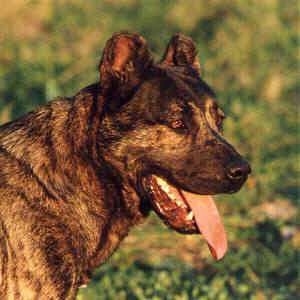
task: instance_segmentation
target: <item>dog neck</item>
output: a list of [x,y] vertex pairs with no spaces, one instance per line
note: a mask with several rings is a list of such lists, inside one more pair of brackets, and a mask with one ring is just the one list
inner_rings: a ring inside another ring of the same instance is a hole
[[26,197],[30,201],[38,201],[40,209],[44,212],[50,213],[61,223],[69,227],[74,237],[68,237],[74,240],[75,247],[82,250],[78,251],[82,264],[82,273],[86,274],[105,261],[117,247],[122,239],[128,234],[130,228],[141,221],[145,217],[138,208],[139,200],[135,190],[121,178],[117,180],[111,166],[101,157],[97,142],[97,135],[101,126],[102,100],[96,84],[80,91],[73,99],[59,98],[38,110],[0,128],[0,149],[15,164],[19,172],[30,173],[34,187]]

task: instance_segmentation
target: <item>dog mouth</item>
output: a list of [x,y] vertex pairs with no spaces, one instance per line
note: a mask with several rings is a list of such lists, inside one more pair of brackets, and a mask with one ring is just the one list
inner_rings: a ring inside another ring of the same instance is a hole
[[167,225],[178,232],[190,234],[193,233],[201,233],[205,240],[213,257],[218,260],[224,256],[227,250],[227,239],[225,230],[217,208],[213,198],[211,195],[204,195],[194,194],[178,188],[174,186],[161,177],[154,175],[150,175],[143,178],[143,184],[149,196],[154,210]]

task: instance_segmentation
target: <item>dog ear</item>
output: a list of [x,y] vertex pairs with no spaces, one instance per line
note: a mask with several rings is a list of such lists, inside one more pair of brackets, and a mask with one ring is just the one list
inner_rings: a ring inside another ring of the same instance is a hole
[[191,38],[182,34],[175,34],[171,39],[168,45],[160,65],[177,66],[191,66],[200,76],[201,70],[199,61],[197,57],[197,50],[195,44]]
[[137,34],[123,32],[114,34],[107,42],[99,65],[100,78],[100,82],[102,93],[106,95],[109,94],[113,97],[119,99],[114,99],[114,101],[119,101],[129,96],[129,95],[142,80],[145,74],[145,71],[149,68],[152,63],[152,58],[146,42],[144,38]]

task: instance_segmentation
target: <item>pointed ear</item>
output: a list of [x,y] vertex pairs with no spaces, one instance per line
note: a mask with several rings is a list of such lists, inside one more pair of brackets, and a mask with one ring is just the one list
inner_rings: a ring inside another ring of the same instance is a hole
[[118,98],[123,99],[128,96],[142,80],[147,70],[153,61],[146,42],[144,38],[137,34],[125,33],[116,33],[107,42],[99,65],[100,79],[100,83],[102,91],[105,94],[111,93]]
[[190,66],[200,75],[201,71],[200,64],[197,57],[197,50],[195,44],[191,38],[182,34],[175,34],[171,39],[168,45],[162,60],[161,63],[162,65],[175,66]]

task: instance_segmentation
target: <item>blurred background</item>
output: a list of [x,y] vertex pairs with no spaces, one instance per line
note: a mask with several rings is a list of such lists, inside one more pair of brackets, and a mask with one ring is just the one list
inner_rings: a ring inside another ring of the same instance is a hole
[[78,299],[173,299],[177,300],[194,299],[300,299],[299,266],[300,233],[299,214],[299,111],[297,100],[300,91],[297,76],[299,69],[299,2],[279,0],[239,0],[185,1],[89,0],[47,0],[39,1],[11,0],[1,5],[0,27],[0,125],[27,112],[59,95],[72,95],[81,88],[98,80],[97,67],[105,41],[116,31],[127,29],[141,33],[147,39],[155,57],[159,59],[171,35],[180,32],[190,35],[198,45],[200,61],[204,70],[204,79],[217,91],[219,103],[227,114],[225,125],[225,135],[251,162],[253,172],[243,190],[234,195],[218,197],[218,203],[229,237],[229,252],[221,262],[213,261],[205,244],[201,237],[180,235],[166,228],[154,214],[141,226],[133,230],[122,246],[105,265],[96,271],[89,287],[81,289]]

